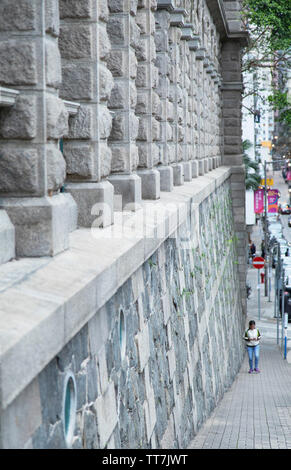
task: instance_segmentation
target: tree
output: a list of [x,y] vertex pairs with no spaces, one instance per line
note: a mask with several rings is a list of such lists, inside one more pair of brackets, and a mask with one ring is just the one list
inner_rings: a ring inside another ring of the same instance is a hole
[[255,25],[256,29],[256,36],[265,36],[268,43],[268,49],[273,52],[282,50],[287,51],[291,46],[291,4],[290,0],[244,0],[244,18],[246,23],[249,24]]
[[291,128],[291,109],[290,102],[288,102],[288,92],[282,92],[279,90],[274,90],[273,95],[268,97],[268,99],[273,108],[279,111],[279,116],[278,120],[283,123],[287,125],[287,127]]
[[261,181],[261,178],[259,172],[259,166],[257,162],[253,160],[247,155],[246,150],[247,150],[252,147],[252,143],[248,140],[244,140],[243,143],[243,160],[245,167],[245,178],[246,190],[257,190],[260,185]]
[[[243,19],[246,29],[250,30],[250,41],[244,52],[243,63],[243,71],[254,72],[260,68],[266,68],[270,69],[273,77],[282,67],[290,68],[291,62],[291,0],[244,0],[243,5]],[[278,83],[273,86],[273,94],[268,98],[274,109],[280,110],[279,120],[290,127],[290,122],[291,106],[288,102],[286,93],[278,88]],[[246,96],[253,94],[258,97],[261,90],[257,89],[249,91],[246,86]],[[250,112],[254,114],[256,110],[248,108]]]

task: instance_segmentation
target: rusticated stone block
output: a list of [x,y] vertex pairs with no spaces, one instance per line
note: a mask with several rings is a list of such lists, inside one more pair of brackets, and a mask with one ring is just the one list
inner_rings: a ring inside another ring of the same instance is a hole
[[90,58],[92,51],[91,46],[92,40],[91,27],[88,25],[81,25],[71,24],[69,25],[64,25],[61,27],[59,41],[59,48],[61,53],[62,59],[71,59]]
[[71,116],[69,119],[69,126],[68,139],[91,139],[93,131],[92,126],[92,112],[90,108],[84,105],[81,105],[77,112],[76,116]]
[[36,103],[36,97],[25,95],[19,95],[14,106],[10,108],[0,108],[0,135],[2,138],[13,139],[32,139],[36,137],[37,116]]
[[126,127],[125,122],[126,116],[122,114],[116,114],[113,119],[112,124],[112,130],[110,136],[110,140],[112,140],[121,141],[126,135]]
[[90,145],[84,143],[83,145],[72,146],[68,143],[64,142],[63,152],[67,167],[66,171],[69,179],[73,179],[84,178],[93,179],[95,174],[94,171],[94,156]]
[[111,150],[108,146],[107,143],[103,143],[101,142],[98,147],[98,153],[100,162],[101,172],[101,178],[103,178],[109,175],[111,171],[111,163],[112,155]]
[[11,221],[15,226],[16,242],[16,255],[33,257],[44,256],[53,256],[67,249],[69,245],[69,231],[72,227],[72,223],[71,219],[74,202],[69,194],[59,194],[51,197],[35,198],[3,198],[1,202],[2,207],[7,211]]
[[111,46],[107,32],[105,27],[101,28],[100,26],[99,31],[99,57],[103,60],[105,60],[107,57],[111,48]]
[[126,28],[125,19],[122,17],[111,17],[108,22],[107,25],[107,30],[110,40],[112,44],[115,44],[120,46],[124,44],[126,39],[126,35],[128,34],[128,30],[126,33]]
[[15,257],[15,231],[14,227],[9,218],[5,210],[0,210],[0,265],[7,262]]
[[105,22],[109,21],[108,20],[109,15],[108,2],[107,0],[99,0],[97,4],[98,11],[98,15],[99,19]]
[[148,98],[148,94],[146,90],[145,92],[139,92],[137,98],[136,113],[140,114],[144,114],[149,113],[150,105]]
[[63,78],[62,81],[60,93],[62,98],[70,100],[88,100],[92,98],[92,73],[90,65],[81,64],[67,64],[63,66],[62,71]]
[[112,156],[111,169],[112,172],[122,172],[126,170],[127,166],[126,167],[126,162],[128,155],[128,151],[126,147],[127,146],[119,145],[115,145],[110,147],[112,152]]
[[39,159],[36,149],[24,149],[5,147],[1,146],[0,149],[0,193],[10,193],[14,195],[21,194],[32,194],[37,192],[38,188]]
[[45,5],[45,22],[46,32],[51,34],[53,36],[57,37],[59,34],[59,7],[58,0],[46,0]]
[[105,101],[109,100],[112,88],[113,88],[114,84],[113,78],[111,73],[105,66],[101,65],[100,64],[99,71],[99,98],[101,101]]
[[97,398],[95,403],[97,418],[98,428],[102,430],[100,437],[100,447],[104,448],[112,433],[117,423],[118,419],[116,411],[115,391],[113,382],[110,382],[109,386],[105,394]]
[[129,20],[130,38],[130,44],[133,49],[137,52],[138,49],[140,44],[140,30],[136,22],[134,17],[130,16]]
[[47,138],[58,139],[67,134],[68,132],[68,113],[63,101],[55,96],[48,96],[46,100],[47,120]]
[[31,41],[22,39],[1,40],[0,47],[0,61],[1,65],[0,70],[0,83],[6,85],[35,85],[37,82],[37,67],[35,43]]
[[110,113],[107,107],[102,107],[102,109],[99,116],[99,135],[101,139],[107,139],[109,136],[111,131],[112,125],[112,118]]
[[64,181],[66,174],[66,164],[62,154],[56,147],[52,145],[48,145],[46,149],[47,176],[47,186],[49,190],[57,191],[62,185]]
[[35,29],[35,23],[36,15],[35,4],[30,0],[19,0],[16,2],[11,2],[11,0],[2,0],[0,6],[0,31],[29,31]]
[[139,121],[138,140],[145,141],[149,141],[150,135],[150,125],[149,121],[147,117],[141,117],[139,120]]
[[107,65],[113,76],[123,76],[124,72],[124,53],[123,51],[115,50],[111,50],[108,55],[107,60]]
[[[125,6],[124,0],[108,0],[108,5],[110,12],[115,13],[124,12],[125,10]],[[131,0],[129,3],[128,7],[127,7],[129,12],[134,15],[136,15],[137,9],[137,3],[135,0]]]
[[50,41],[46,41],[45,45],[46,55],[46,81],[47,85],[55,88],[59,88],[61,84],[62,80],[61,65],[61,58],[58,46],[56,41],[54,42]]
[[127,87],[124,86],[124,82],[116,82],[114,87],[111,92],[110,98],[108,104],[109,107],[113,109],[118,109],[123,108],[121,109],[126,109],[128,105],[128,94]]
[[59,0],[60,18],[88,18],[91,16],[92,10],[92,0]]
[[135,109],[137,102],[137,90],[135,84],[132,82],[130,82],[129,90],[130,96],[130,107],[131,109]]

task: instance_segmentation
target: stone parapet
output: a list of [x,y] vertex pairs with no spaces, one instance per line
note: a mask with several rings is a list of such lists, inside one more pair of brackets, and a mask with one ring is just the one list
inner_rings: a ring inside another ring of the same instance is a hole
[[[142,203],[141,210],[118,219],[112,227],[90,230],[84,228],[71,233],[70,249],[23,275],[21,284],[8,285],[0,294],[1,309],[0,324],[5,336],[0,352],[1,427],[5,429],[0,444],[4,448],[27,447],[128,447],[162,445],[174,419],[176,431],[170,443],[184,448],[211,411],[233,379],[243,357],[243,348],[236,347],[216,344],[216,338],[222,338],[221,329],[225,321],[232,322],[233,340],[238,346],[244,326],[242,322],[235,247],[229,240],[233,235],[230,192],[231,168],[221,167],[208,174],[162,194],[158,201]],[[62,417],[62,400],[64,380],[68,373],[74,374],[76,385],[76,421],[70,442],[65,439]],[[172,395],[172,404],[168,412],[159,398],[160,393]],[[165,384],[161,389],[156,364],[163,364]],[[21,426],[16,433],[13,422],[21,404]],[[137,418],[142,425],[136,436],[128,433],[129,426],[134,426]],[[138,375],[141,380],[137,399],[130,395]],[[192,397],[193,405],[182,399],[180,385]],[[168,346],[164,349],[158,338],[162,331],[166,332]],[[118,377],[130,372],[131,379],[122,385]],[[123,411],[116,401],[122,397],[128,402]],[[219,347],[224,349],[223,359],[217,362]],[[141,405],[142,421],[136,414],[139,401]],[[49,436],[46,431],[48,421],[54,426]],[[183,418],[184,411],[192,423],[188,426]],[[54,393],[50,392],[48,380],[54,382]],[[128,407],[135,413],[129,420]],[[117,379],[118,394],[113,385]],[[201,383],[196,382],[198,373]]]

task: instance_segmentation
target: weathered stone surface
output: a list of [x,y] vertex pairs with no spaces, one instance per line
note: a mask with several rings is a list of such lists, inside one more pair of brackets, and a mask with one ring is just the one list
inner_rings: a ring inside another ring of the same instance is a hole
[[0,265],[10,260],[15,257],[15,230],[7,214],[4,210],[0,210]]
[[124,43],[125,42],[126,32],[126,24],[123,17],[113,17],[109,19],[107,26],[107,30],[111,43],[120,45]]
[[101,139],[107,139],[109,136],[111,131],[112,125],[112,117],[107,107],[102,107],[99,118],[99,135]]
[[55,88],[59,88],[62,82],[61,60],[60,53],[57,43],[50,41],[45,41],[45,48],[46,54],[45,58],[46,70],[46,81],[47,85]]
[[113,75],[114,76],[122,76],[124,71],[124,51],[120,50],[111,50],[107,58],[107,64],[109,69]]
[[59,139],[68,133],[68,120],[69,116],[64,103],[62,100],[54,96],[50,96],[48,95],[46,100],[47,120],[47,135],[48,139]]
[[81,105],[78,110],[76,116],[69,117],[69,129],[67,137],[70,139],[89,139],[92,137],[93,131],[92,112],[91,108],[85,105]]
[[36,85],[38,76],[37,73],[36,50],[35,43],[30,40],[24,40],[12,39],[10,40],[3,40],[0,44],[0,60],[1,64],[0,73],[0,83],[4,85]]
[[134,174],[130,175],[111,175],[108,179],[114,187],[114,193],[121,196],[121,202],[118,198],[118,205],[115,210],[121,210],[125,208],[128,210],[132,210],[134,211],[140,208],[141,200],[141,180],[139,176]]
[[114,383],[110,382],[107,390],[105,394],[101,397],[97,398],[95,406],[96,406],[96,409],[98,428],[100,436],[100,447],[104,448],[111,435],[113,432],[118,420],[116,410]]
[[46,147],[47,178],[47,186],[49,190],[57,191],[63,184],[66,174],[66,164],[62,154],[55,146],[51,145]]
[[11,3],[10,0],[2,0],[0,7],[0,31],[30,31],[35,29],[36,12],[34,3],[29,0],[19,0],[16,4],[15,2]]
[[92,97],[92,74],[91,67],[87,65],[67,64],[62,67],[62,83],[60,89],[60,94],[62,98],[73,101],[91,99]]
[[50,34],[55,37],[59,36],[59,5],[58,0],[47,0],[45,3],[45,22],[46,32]]
[[[15,227],[16,241],[16,256],[53,256],[63,251],[68,248],[69,242],[68,236],[72,224],[70,218],[72,211],[67,209],[71,203],[71,196],[68,194],[59,194],[51,197],[37,198],[1,198],[1,207],[7,211],[11,221]],[[37,226],[37,239],[35,235],[36,229]]]
[[99,93],[100,101],[107,101],[110,97],[111,91],[114,85],[113,78],[111,73],[105,66],[101,65],[100,64],[99,71],[99,87],[100,85]]
[[99,32],[99,55],[100,59],[105,60],[106,60],[107,57],[111,48],[111,45],[105,27],[103,28],[100,27]]
[[62,25],[60,32],[59,43],[59,47],[62,58],[70,60],[73,59],[90,58],[92,53],[92,40],[91,27],[88,25],[79,25],[72,24],[68,25]]
[[108,7],[108,0],[99,0],[97,7],[98,7],[98,11],[99,19],[106,22],[108,21],[109,10]]
[[153,169],[154,170],[142,170],[138,171],[138,175],[139,175],[142,181],[142,198],[145,199],[159,199],[160,195],[160,174],[157,170]]
[[13,148],[0,146],[0,193],[17,194],[33,194],[38,190],[39,180],[39,157],[36,149],[25,149],[21,150],[17,148]]
[[72,146],[68,143],[64,142],[63,152],[66,163],[66,172],[69,177],[81,177],[81,179],[86,178],[94,178],[95,172],[94,157],[91,146],[85,143],[83,145],[77,144],[79,145]]
[[101,178],[105,177],[109,175],[111,171],[112,153],[110,148],[108,147],[107,143],[100,143],[98,148],[98,152],[100,161],[101,171]]
[[113,186],[107,181],[97,183],[88,183],[84,182],[80,183],[66,183],[66,191],[70,193],[76,202],[78,209],[78,225],[81,227],[98,227],[103,228],[113,224]]
[[60,16],[62,18],[88,18],[91,16],[92,6],[92,0],[59,0]]
[[0,109],[0,137],[7,139],[32,139],[36,137],[37,127],[37,119],[36,96],[31,96],[19,95],[14,106],[10,108],[4,108]]

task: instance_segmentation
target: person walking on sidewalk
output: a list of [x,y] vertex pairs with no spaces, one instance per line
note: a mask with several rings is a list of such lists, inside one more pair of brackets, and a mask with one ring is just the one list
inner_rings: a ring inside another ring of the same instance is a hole
[[[246,342],[248,352],[249,360],[249,365],[250,367],[249,372],[250,374],[254,371],[258,373],[261,371],[258,369],[259,357],[259,353],[260,347],[259,343],[261,338],[261,335],[259,331],[256,327],[255,321],[251,320],[249,323],[249,327],[245,332],[244,339]],[[255,369],[253,369],[253,355],[255,355]]]
[[250,247],[251,257],[253,258],[255,256],[256,252],[256,247],[254,243],[252,242],[251,246]]

